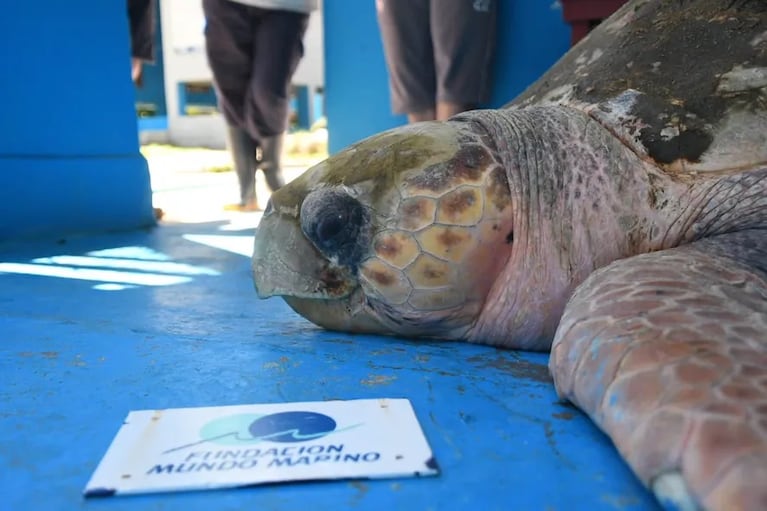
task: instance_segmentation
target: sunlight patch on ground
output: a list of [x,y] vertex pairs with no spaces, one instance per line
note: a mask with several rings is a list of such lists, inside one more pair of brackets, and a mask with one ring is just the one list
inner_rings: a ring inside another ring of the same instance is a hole
[[66,266],[116,269],[123,270],[132,270],[155,273],[185,275],[219,275],[220,273],[209,268],[192,266],[187,264],[164,261],[152,261],[132,259],[105,258],[82,256],[60,255],[52,257],[32,259],[32,263]]
[[92,287],[96,290],[111,291],[127,289],[138,286],[165,286],[182,284],[190,282],[197,276],[221,276],[220,272],[210,268],[174,262],[166,255],[146,247],[129,246],[111,249],[92,251],[85,255],[62,255],[32,259],[27,263],[8,262],[0,263],[0,274],[18,274],[98,282]]
[[228,232],[244,231],[249,230],[253,231],[257,228],[263,216],[263,212],[252,212],[254,213],[242,214],[237,216],[233,216],[227,224],[223,225],[218,228],[219,231]]
[[145,286],[167,286],[190,282],[191,278],[186,276],[164,275],[148,273],[125,272],[110,270],[53,265],[15,263],[0,263],[0,273],[11,273],[62,278],[69,279],[140,285]]
[[201,244],[247,257],[251,257],[253,252],[253,236],[214,235],[199,235],[185,234],[183,238],[192,242]]
[[87,255],[95,257],[118,258],[127,258],[139,260],[156,261],[169,261],[172,259],[167,255],[147,247],[139,246],[127,246],[124,247],[105,249],[88,252]]

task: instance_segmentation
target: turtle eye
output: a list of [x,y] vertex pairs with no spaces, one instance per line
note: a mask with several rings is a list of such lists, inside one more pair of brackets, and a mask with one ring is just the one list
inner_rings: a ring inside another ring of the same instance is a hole
[[366,234],[368,223],[368,214],[360,202],[343,191],[336,189],[320,189],[312,192],[306,197],[301,207],[300,218],[301,228],[305,236],[327,257],[334,258],[341,264],[355,268],[359,262],[365,249],[368,238]]
[[345,210],[337,210],[339,209],[334,207],[332,213],[321,215],[316,224],[315,232],[317,240],[323,244],[329,244],[331,240],[343,234],[342,230],[348,219],[348,212]]

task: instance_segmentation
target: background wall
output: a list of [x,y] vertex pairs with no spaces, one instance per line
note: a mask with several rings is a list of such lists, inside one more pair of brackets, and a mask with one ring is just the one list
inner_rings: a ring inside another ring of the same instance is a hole
[[[72,233],[126,229],[154,224],[148,169],[139,149],[134,103],[136,94],[130,80],[128,26],[125,1],[39,0],[35,2],[6,2],[0,22],[0,47],[5,48],[0,94],[4,104],[0,120],[0,241],[24,237],[68,235]],[[325,70],[325,93],[331,153],[369,135],[404,123],[404,118],[390,114],[388,81],[373,0],[324,0]],[[500,0],[494,88],[489,107],[501,106],[520,92],[567,50],[571,30],[563,21],[559,3],[553,0]]]
[[[375,0],[324,0],[326,101],[325,106],[329,130],[329,149],[331,153],[370,135],[405,123],[405,117],[391,115],[389,97],[388,80],[375,10]],[[570,27],[564,22],[560,4],[554,0],[499,0],[494,86],[491,100],[485,107],[498,107],[509,101],[535,80],[570,47]]]
[[148,169],[139,151],[133,87],[130,77],[129,38],[125,1],[59,0],[39,0],[34,2],[4,2],[0,26],[0,47],[4,48],[0,97],[3,101],[0,117],[0,241],[20,237],[61,235],[76,232],[131,228],[154,223]]

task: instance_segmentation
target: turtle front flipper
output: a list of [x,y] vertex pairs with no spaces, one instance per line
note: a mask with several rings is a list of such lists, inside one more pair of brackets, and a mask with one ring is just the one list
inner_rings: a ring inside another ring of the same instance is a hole
[[583,409],[609,436],[640,479],[654,491],[659,500],[674,509],[743,510],[767,509],[767,230],[752,230],[718,236],[674,249],[618,261],[590,276],[570,299],[555,338],[550,365],[559,393]]

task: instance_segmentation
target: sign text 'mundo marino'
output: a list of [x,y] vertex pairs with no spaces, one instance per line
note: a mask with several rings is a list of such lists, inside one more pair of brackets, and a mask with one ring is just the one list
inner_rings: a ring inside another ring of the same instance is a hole
[[392,477],[437,475],[438,468],[409,401],[405,399],[360,400],[132,411],[128,416],[85,489],[85,496],[103,496],[136,493],[221,488],[276,482],[329,479]]

